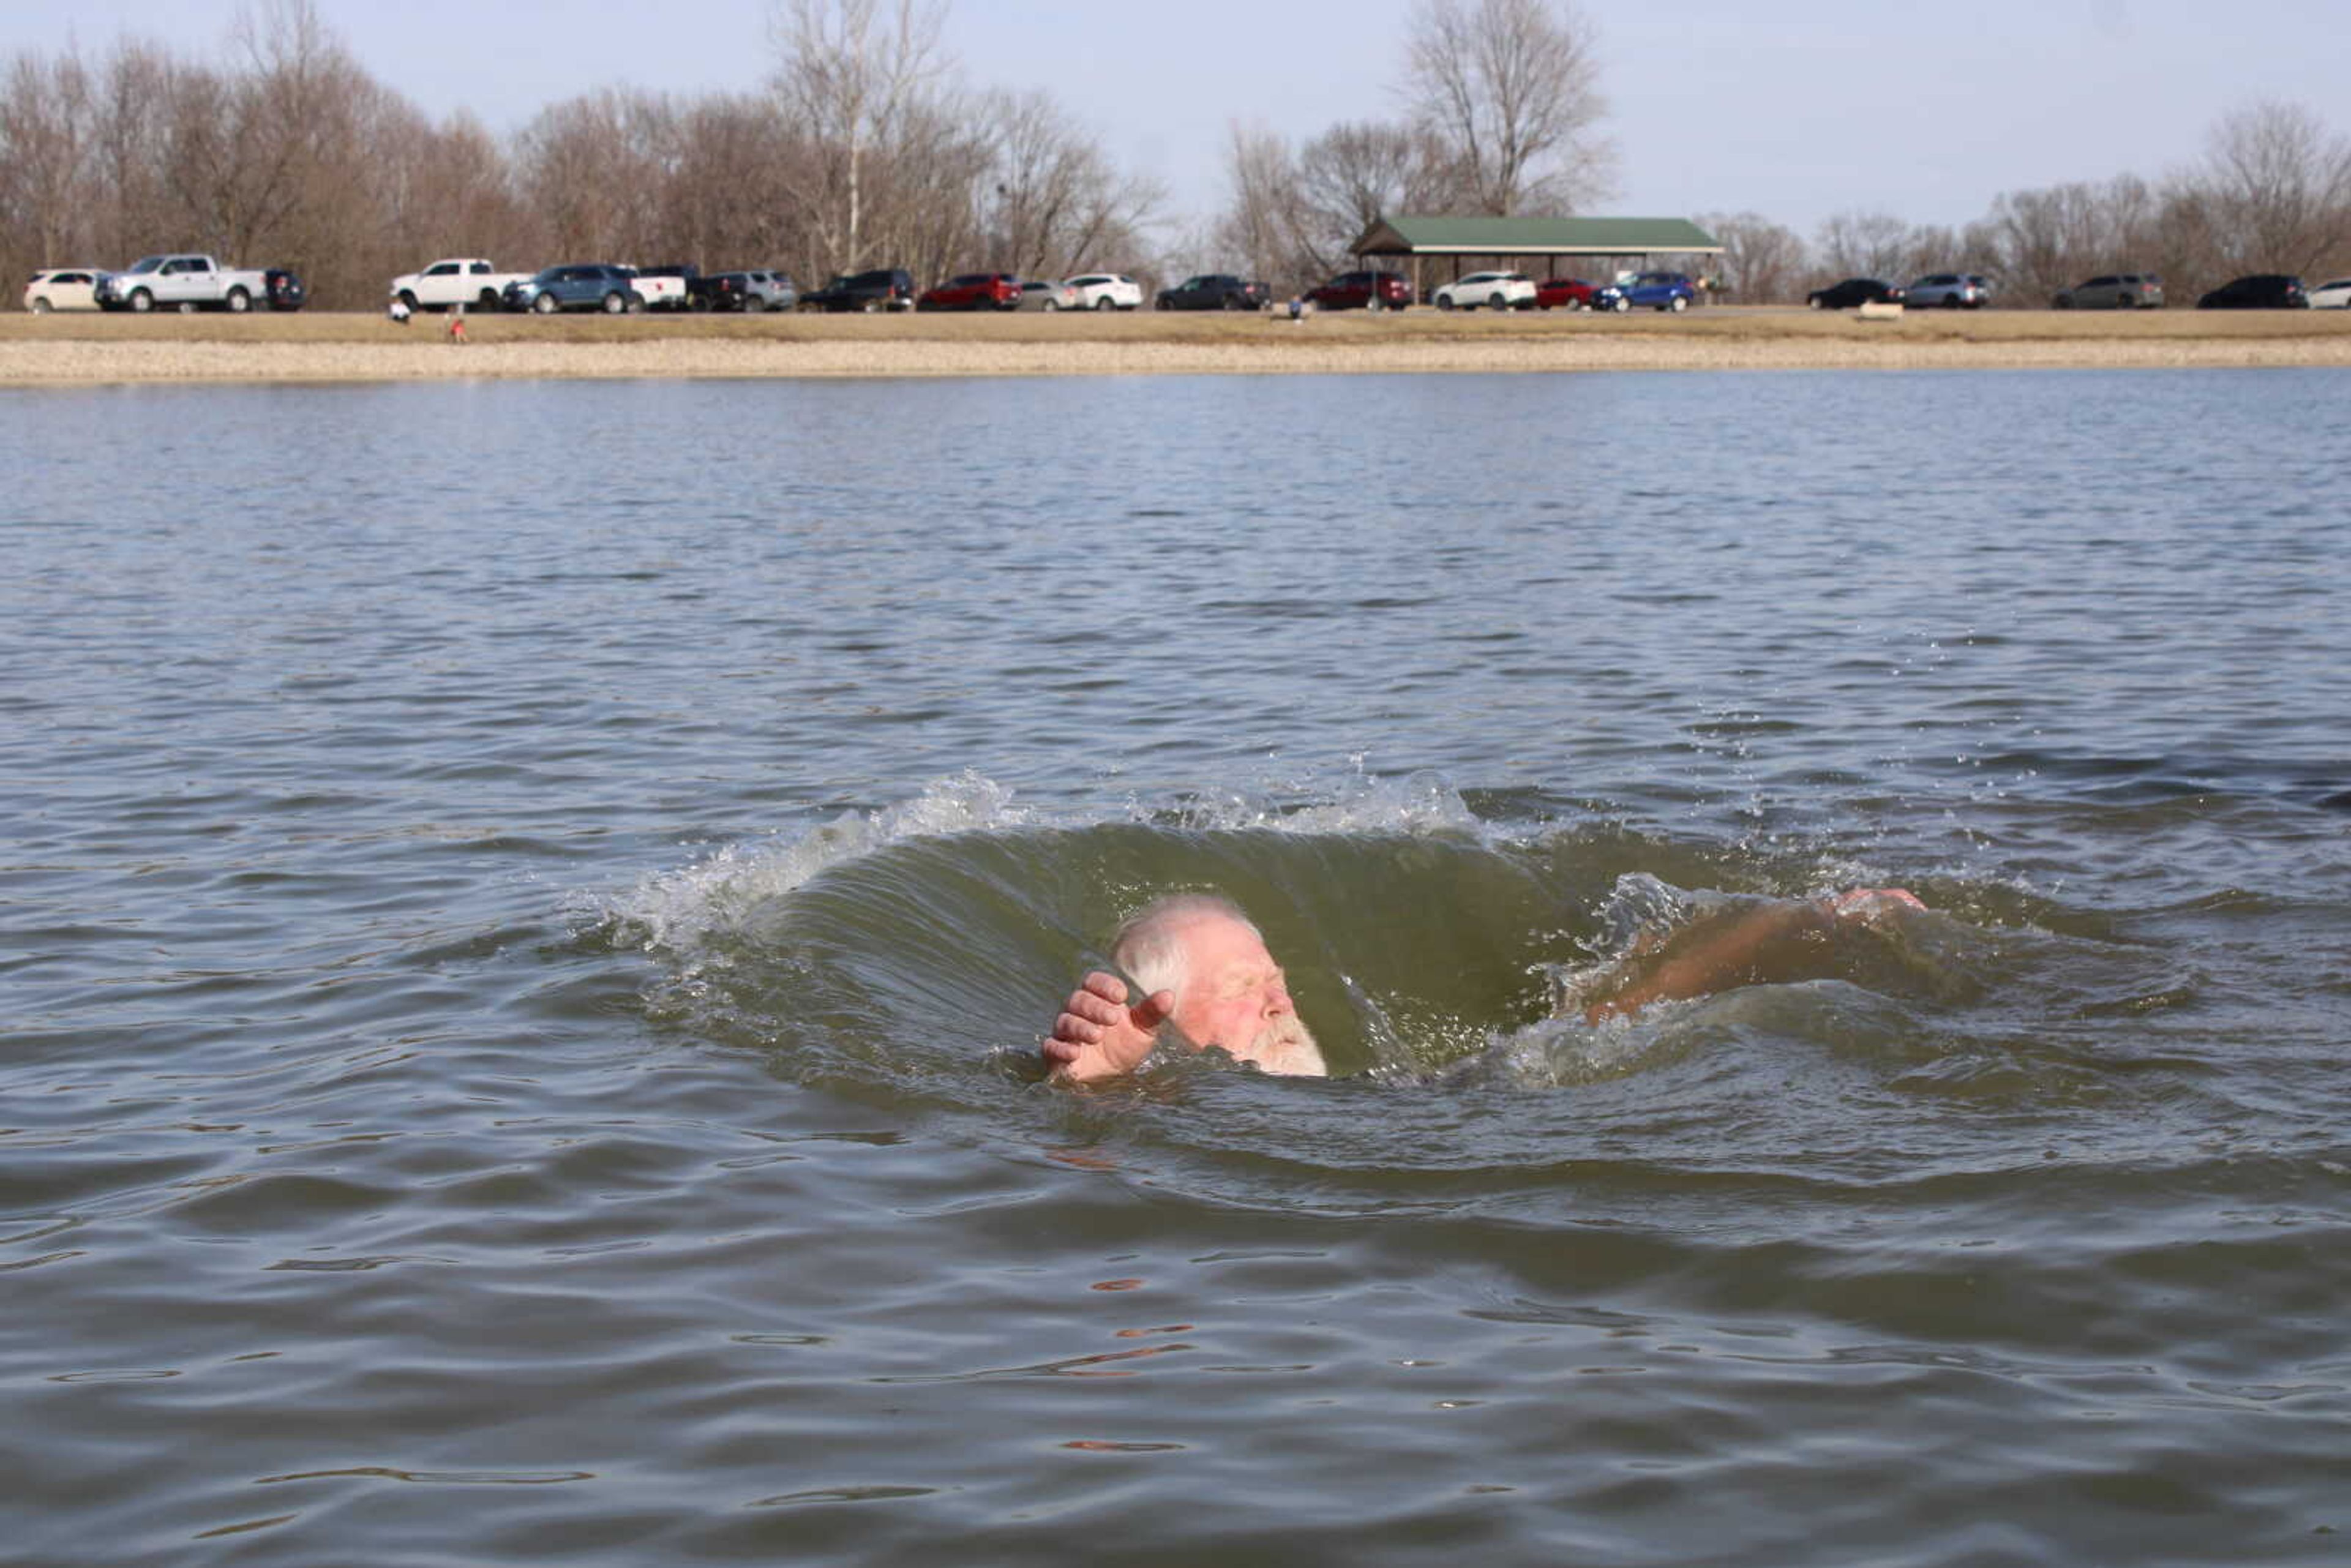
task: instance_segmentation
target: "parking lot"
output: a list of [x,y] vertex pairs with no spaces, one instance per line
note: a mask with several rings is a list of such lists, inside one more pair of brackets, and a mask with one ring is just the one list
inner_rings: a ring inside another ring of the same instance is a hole
[[2351,364],[2351,312],[2062,312],[2048,310],[1928,311],[1875,320],[1796,307],[1709,307],[1677,315],[1410,310],[1330,313],[1296,322],[1276,315],[1134,313],[824,316],[469,317],[466,343],[450,343],[442,317],[397,325],[372,312],[172,316],[0,316],[0,382],[47,383],[227,380],[385,380],[510,377],[1171,374],[1868,368],[2105,368]]

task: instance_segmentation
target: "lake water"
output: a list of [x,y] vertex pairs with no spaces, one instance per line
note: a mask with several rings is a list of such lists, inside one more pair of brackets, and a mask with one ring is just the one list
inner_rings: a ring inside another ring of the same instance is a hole
[[[2351,699],[2341,371],[147,388],[0,395],[0,1382],[9,1399],[5,1554],[23,1563],[1396,1563],[1469,1552],[1504,1563],[2339,1563],[2351,1526]],[[1171,886],[1219,886],[1258,915],[1343,1077],[1279,1082],[1191,1057],[1097,1092],[1039,1084],[1029,1064],[1060,998],[1123,912]],[[1559,977],[1718,894],[1811,894],[1858,883],[1914,888],[1936,912],[1840,979],[1747,989],[1594,1028],[1547,1016]]]

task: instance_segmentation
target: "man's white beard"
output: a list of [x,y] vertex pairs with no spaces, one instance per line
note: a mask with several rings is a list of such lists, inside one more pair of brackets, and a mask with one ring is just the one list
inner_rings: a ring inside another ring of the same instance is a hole
[[1246,1050],[1233,1052],[1240,1060],[1253,1062],[1267,1073],[1305,1076],[1327,1076],[1327,1068],[1313,1036],[1298,1015],[1292,1012],[1270,1023],[1251,1040]]

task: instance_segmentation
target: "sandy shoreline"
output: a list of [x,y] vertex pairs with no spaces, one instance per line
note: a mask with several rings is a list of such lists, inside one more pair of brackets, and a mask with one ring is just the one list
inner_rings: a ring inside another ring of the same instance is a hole
[[438,318],[400,328],[371,315],[0,318],[0,385],[44,386],[235,382],[384,382],[462,379],[774,378],[1421,373],[1844,369],[2125,369],[2351,365],[2351,312],[2071,314],[2029,311],[1920,315],[1884,323],[1812,312],[1716,308],[1685,317],[1351,315],[1292,323],[1252,317],[1058,317],[474,319],[469,343],[445,342]]

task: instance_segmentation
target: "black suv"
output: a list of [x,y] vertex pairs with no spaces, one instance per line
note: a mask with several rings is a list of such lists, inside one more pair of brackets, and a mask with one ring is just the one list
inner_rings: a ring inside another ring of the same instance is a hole
[[1865,303],[1903,303],[1906,292],[1900,287],[1875,278],[1853,277],[1807,294],[1807,305],[1812,308],[1829,309],[1853,308]]
[[800,296],[798,306],[802,309],[832,312],[860,311],[870,313],[885,309],[912,309],[914,294],[911,275],[903,269],[881,269],[837,277],[822,287]]
[[2254,275],[2239,277],[2202,296],[2197,307],[2201,309],[2233,308],[2307,308],[2308,299],[2301,278],[2283,275]]
[[1249,281],[1231,275],[1199,275],[1158,293],[1155,303],[1159,310],[1196,309],[1255,310],[1265,303],[1270,295],[1266,284]]
[[799,298],[789,274],[764,269],[750,269],[701,276],[689,281],[689,304],[695,311],[737,311],[747,313],[790,309]]

